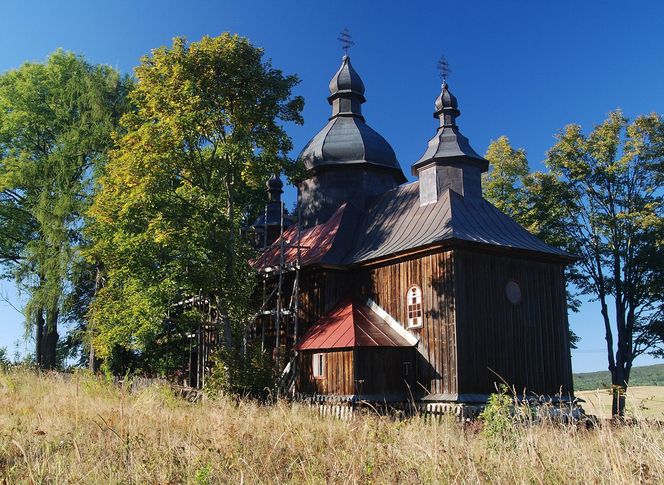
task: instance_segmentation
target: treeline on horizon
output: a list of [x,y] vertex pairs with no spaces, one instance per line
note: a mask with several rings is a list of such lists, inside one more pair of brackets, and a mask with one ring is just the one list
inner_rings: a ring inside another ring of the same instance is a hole
[[[22,312],[35,343],[31,362],[43,368],[58,368],[72,361],[117,374],[136,373],[180,379],[187,366],[189,335],[211,316],[195,308],[177,310],[175,304],[197,294],[215,307],[213,324],[221,329],[223,346],[216,358],[224,386],[264,386],[271,360],[243,342],[257,307],[256,276],[248,263],[255,253],[246,229],[264,207],[264,183],[272,173],[282,172],[292,181],[303,178],[303,170],[289,155],[293,147],[287,129],[289,123],[302,124],[303,98],[292,93],[300,80],[273,67],[260,49],[241,37],[227,33],[190,43],[181,37],[143,57],[132,76],[124,76],[109,66],[90,64],[81,56],[58,49],[44,63],[29,63],[0,75],[0,261],[3,278],[15,283],[27,302]],[[560,130],[546,158],[546,171],[530,173],[526,153],[501,136],[491,143],[485,156],[492,164],[484,184],[485,197],[540,238],[581,258],[567,269],[571,309],[578,307],[580,296],[600,301],[602,331],[607,337],[607,356],[614,386],[628,383],[633,358],[646,352],[659,354],[664,334],[662,189],[664,149],[664,119],[655,113],[629,120],[618,110],[587,134],[574,123]]]
[[[632,386],[664,386],[664,364],[649,365],[634,367],[631,374],[629,384]],[[598,371],[594,372],[573,373],[574,391],[585,391],[611,388],[611,375],[609,371]]]

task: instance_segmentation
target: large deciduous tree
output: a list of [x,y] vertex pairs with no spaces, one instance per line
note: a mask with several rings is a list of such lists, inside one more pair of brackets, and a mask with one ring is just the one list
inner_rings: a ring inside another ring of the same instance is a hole
[[[641,116],[631,122],[616,110],[586,136],[578,125],[569,125],[558,134],[556,143],[548,153],[546,163],[550,171],[548,177],[542,176],[528,187],[533,195],[535,217],[561,240],[566,240],[568,250],[582,257],[571,272],[572,281],[582,293],[596,299],[600,305],[606,343],[608,363],[613,385],[613,415],[622,415],[624,408],[624,392],[628,384],[633,361],[639,354],[660,352],[664,337],[664,259],[661,254],[664,249],[664,201],[661,183],[661,165],[664,158],[664,120],[656,114]],[[548,215],[540,204],[545,207],[555,205],[556,210]]]
[[36,363],[49,369],[56,365],[56,349],[58,341],[58,324],[61,319],[64,299],[71,288],[71,269],[79,254],[81,215],[89,200],[91,181],[97,165],[101,163],[111,142],[111,134],[124,108],[125,81],[111,67],[90,65],[82,57],[58,50],[43,63],[27,63],[0,76],[0,260],[7,276],[13,277],[28,297],[25,313],[28,325],[34,327]]
[[[225,345],[231,345],[234,325],[246,319],[254,277],[248,265],[250,251],[240,233],[253,206],[262,203],[264,182],[271,173],[292,167],[287,155],[292,146],[281,122],[301,123],[302,98],[290,94],[298,79],[284,74],[263,58],[263,51],[244,38],[227,34],[190,43],[177,37],[171,46],[153,50],[135,70],[136,85],[130,96],[136,111],[124,116],[121,123],[126,133],[119,137],[91,212],[94,222],[90,228],[95,244],[88,256],[104,264],[104,284],[88,312],[94,327],[94,341],[98,354],[112,366],[117,355],[132,353],[146,369],[167,374],[178,365],[163,360],[169,348],[182,355],[187,347],[186,335],[196,321],[210,316],[177,311],[177,303],[197,295],[215,309],[212,324],[221,328]],[[160,355],[159,363],[149,356]]]

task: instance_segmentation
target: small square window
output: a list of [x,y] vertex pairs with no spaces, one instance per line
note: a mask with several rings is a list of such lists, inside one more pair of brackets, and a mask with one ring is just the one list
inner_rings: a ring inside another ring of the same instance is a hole
[[325,353],[316,353],[318,354],[313,354],[312,359],[312,372],[314,378],[323,378],[325,375]]

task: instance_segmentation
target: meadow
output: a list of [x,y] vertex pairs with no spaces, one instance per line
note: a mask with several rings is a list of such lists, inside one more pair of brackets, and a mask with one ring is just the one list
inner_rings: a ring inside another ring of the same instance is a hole
[[346,421],[318,415],[314,409],[282,402],[267,407],[248,400],[222,398],[191,403],[174,396],[168,387],[154,386],[133,393],[84,373],[66,378],[59,374],[38,374],[31,370],[15,369],[0,373],[0,483],[142,483],[159,484],[258,483],[661,483],[664,479],[664,429],[653,420],[641,419],[628,426],[601,422],[592,428],[551,422],[514,427],[500,420],[492,423],[492,433],[481,422],[461,423],[451,418],[433,422],[421,417],[397,420],[368,413]]

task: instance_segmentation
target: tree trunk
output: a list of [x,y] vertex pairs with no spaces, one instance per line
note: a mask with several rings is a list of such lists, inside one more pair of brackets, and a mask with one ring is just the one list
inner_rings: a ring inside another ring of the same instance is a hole
[[218,326],[221,327],[222,333],[222,338],[224,346],[228,349],[232,348],[233,343],[231,322],[229,317],[227,308],[221,296],[217,294],[215,297],[217,309],[216,318]]
[[[227,208],[229,223],[229,244],[227,249],[226,274],[226,281],[234,281],[235,257],[235,228],[234,213],[235,209],[234,202],[234,195],[231,176],[227,175],[225,179],[225,183],[227,192]],[[232,347],[233,341],[231,325],[226,302],[221,300],[225,298],[229,298],[231,293],[228,288],[224,288],[217,296],[217,308],[218,316],[221,320],[224,336],[224,343],[229,350]]]
[[[99,370],[99,362],[95,355],[95,351],[93,343],[94,333],[94,323],[90,320],[88,324],[89,328],[88,327],[90,341],[89,360],[89,370],[95,373]],[[102,273],[100,265],[97,262],[96,266],[96,270],[94,290],[94,296],[96,297],[102,285]]]
[[36,312],[35,325],[35,362],[38,367],[42,367],[44,362],[43,354],[44,352],[44,332],[45,322],[43,312],[41,308]]
[[55,369],[57,364],[57,344],[59,336],[57,332],[57,322],[59,313],[56,309],[55,311],[48,311],[47,315],[44,339],[44,350],[43,354],[44,356],[42,366],[47,369]]
[[612,375],[612,416],[621,418],[624,416],[625,406],[625,394],[627,387],[624,364],[623,362],[619,361]]
[[625,406],[625,398],[626,386],[622,386],[615,384],[612,387],[612,417],[617,418],[621,418],[624,416]]

